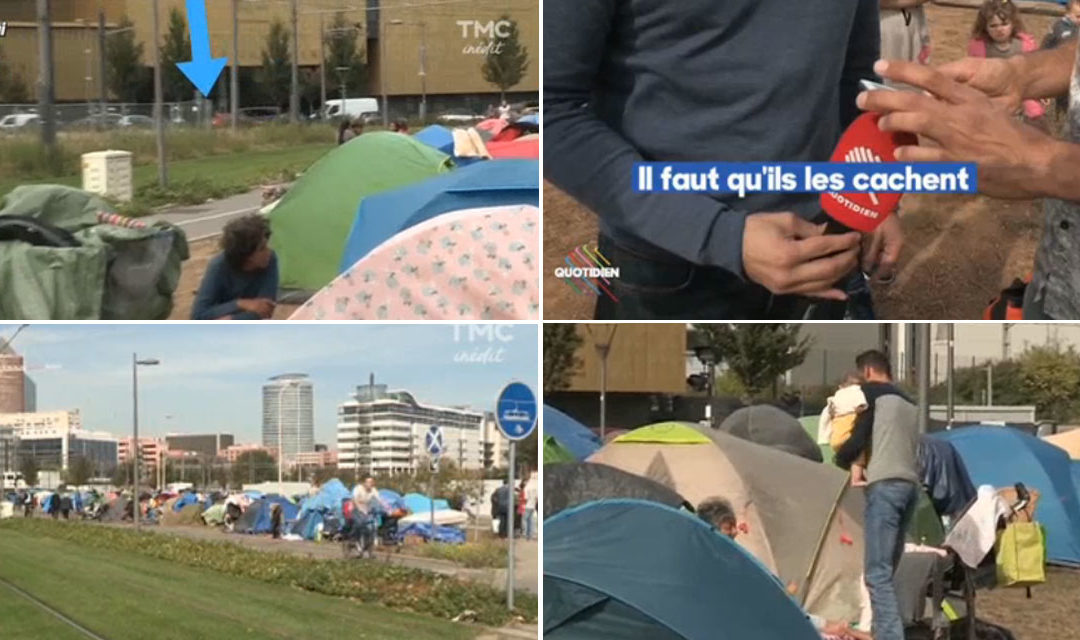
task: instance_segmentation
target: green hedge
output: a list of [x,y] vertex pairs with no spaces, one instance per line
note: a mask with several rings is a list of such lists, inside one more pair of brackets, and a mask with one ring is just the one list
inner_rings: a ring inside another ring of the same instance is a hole
[[449,619],[469,609],[477,613],[476,622],[496,627],[519,617],[531,623],[537,620],[538,602],[536,595],[520,592],[515,593],[515,609],[511,613],[505,606],[505,592],[492,587],[430,572],[375,562],[320,560],[289,554],[255,551],[233,543],[200,541],[161,534],[82,523],[17,518],[0,521],[0,529],[10,529],[35,536],[44,536],[69,541],[81,546],[136,553],[189,566],[210,569],[235,576],[290,586],[328,595],[351,598],[399,610],[412,611]]

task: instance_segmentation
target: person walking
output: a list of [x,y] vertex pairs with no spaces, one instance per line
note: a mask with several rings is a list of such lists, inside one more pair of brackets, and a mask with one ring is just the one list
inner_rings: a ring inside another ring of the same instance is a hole
[[872,635],[875,640],[904,640],[904,628],[894,581],[894,574],[903,553],[906,530],[912,519],[917,502],[919,484],[917,411],[914,403],[893,384],[890,361],[884,353],[872,349],[859,355],[854,363],[865,381],[862,388],[868,407],[858,415],[852,434],[836,451],[836,464],[847,470],[862,454],[869,454],[866,476],[865,541],[864,572],[873,614]]
[[524,531],[525,539],[531,541],[537,534],[534,529],[536,521],[537,501],[537,484],[534,475],[530,472],[526,477],[526,481],[524,486],[525,494],[525,504]]

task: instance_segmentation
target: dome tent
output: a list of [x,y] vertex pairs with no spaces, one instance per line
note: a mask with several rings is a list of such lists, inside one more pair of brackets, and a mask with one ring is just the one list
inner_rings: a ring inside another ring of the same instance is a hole
[[603,500],[584,504],[545,520],[543,637],[553,640],[588,637],[682,639],[782,638],[786,640],[816,640],[820,637],[796,603],[785,592],[783,585],[738,545],[692,514],[654,503],[634,500]]

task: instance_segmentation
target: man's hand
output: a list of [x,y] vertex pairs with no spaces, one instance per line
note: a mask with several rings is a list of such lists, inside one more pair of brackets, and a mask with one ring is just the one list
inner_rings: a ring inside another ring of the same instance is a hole
[[265,319],[270,319],[273,315],[276,304],[274,301],[264,298],[259,298],[255,299],[241,299],[237,300],[237,305],[241,310],[254,313]]
[[846,294],[833,286],[858,266],[860,234],[854,232],[841,235],[823,235],[825,225],[815,225],[789,212],[751,214],[746,219],[743,241],[743,263],[746,276],[776,294],[793,294],[837,300],[846,300]]
[[903,232],[898,216],[890,214],[872,233],[864,235],[862,241],[862,270],[866,273],[872,275],[875,280],[883,283],[891,281],[895,275],[895,270],[903,245]]
[[990,98],[992,103],[1011,114],[1019,111],[1023,98],[1023,80],[1014,59],[969,57],[939,66],[938,71],[951,80],[975,88]]
[[909,132],[930,140],[937,145],[904,146],[897,149],[895,158],[902,162],[975,162],[978,166],[978,192],[1000,198],[1033,198],[1047,195],[1054,140],[1035,128],[1021,123],[1006,112],[994,106],[989,98],[980,91],[951,79],[934,69],[912,63],[897,61],[878,61],[874,70],[886,78],[925,89],[933,96],[907,91],[874,91],[861,93],[856,100],[861,109],[885,113],[878,123],[881,130]]

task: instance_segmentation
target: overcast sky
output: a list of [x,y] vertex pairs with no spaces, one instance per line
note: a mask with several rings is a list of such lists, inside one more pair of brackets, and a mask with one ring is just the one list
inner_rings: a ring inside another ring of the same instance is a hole
[[[85,429],[107,431],[121,437],[132,432],[131,355],[161,360],[160,366],[139,367],[140,435],[161,436],[169,432],[234,434],[240,443],[261,441],[261,387],[270,376],[293,372],[309,374],[314,386],[315,442],[334,446],[337,406],[374,372],[377,383],[409,390],[422,404],[467,405],[479,410],[492,410],[501,387],[511,380],[521,380],[538,390],[538,331],[535,324],[501,325],[436,325],[204,324],[76,325],[30,325],[11,344],[23,357],[37,388],[38,411],[80,409]],[[0,324],[0,344],[12,335],[18,325]]]

